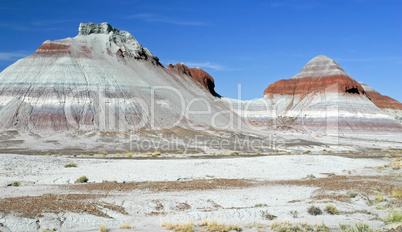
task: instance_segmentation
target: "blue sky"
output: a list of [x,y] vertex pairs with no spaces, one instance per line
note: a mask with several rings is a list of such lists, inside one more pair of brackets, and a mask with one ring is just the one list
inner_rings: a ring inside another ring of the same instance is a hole
[[35,51],[46,40],[53,40],[77,36],[79,22],[108,22],[117,29],[129,31],[144,46],[157,56],[163,64],[182,62],[190,66],[199,66],[214,76],[217,92],[223,96],[236,97],[238,83],[242,85],[242,99],[262,98],[264,89],[277,80],[291,78],[311,59],[318,55],[326,55],[334,59],[356,80],[365,82],[383,94],[390,96],[402,102],[402,0],[307,0],[303,1],[291,0],[276,1],[238,0],[226,0],[138,1],[134,0],[116,1],[91,0],[83,1],[62,0],[24,1],[1,1],[0,6],[0,70]]

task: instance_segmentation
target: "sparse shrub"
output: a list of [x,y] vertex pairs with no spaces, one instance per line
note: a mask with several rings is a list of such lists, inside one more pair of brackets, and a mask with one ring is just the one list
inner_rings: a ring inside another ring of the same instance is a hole
[[168,230],[173,230],[177,232],[193,232],[193,230],[194,224],[192,223],[179,224],[175,224],[169,223],[170,224],[162,223],[161,226],[166,228]]
[[106,226],[102,225],[101,227],[100,225],[99,231],[102,232],[107,232],[108,230]]
[[179,150],[174,153],[176,154],[181,154],[185,153],[181,150]]
[[395,223],[402,222],[402,211],[398,210],[393,210],[395,211],[388,212],[387,219],[385,220],[389,223]]
[[308,174],[310,175],[307,175],[305,179],[312,179],[317,178],[312,174]]
[[355,227],[347,225],[344,225],[340,224],[339,226],[342,232],[376,232],[368,225],[360,222],[355,224]]
[[256,204],[255,207],[264,207],[269,206],[267,204],[263,204],[259,203],[261,204]]
[[328,232],[330,231],[328,227],[324,224],[319,225],[317,224],[313,226],[307,223],[292,223],[288,222],[284,221],[286,222],[275,222],[270,225],[271,230],[278,232],[306,232],[310,231],[319,232]]
[[64,165],[65,168],[77,167],[77,164],[73,162],[71,162]]
[[16,187],[21,186],[21,183],[18,181],[14,181],[12,184],[12,186]]
[[126,155],[125,153],[126,157],[131,158],[133,156],[132,153],[126,153]]
[[308,213],[311,215],[315,215],[313,216],[320,215],[322,214],[322,212],[320,208],[315,206],[310,206],[312,207],[308,208]]
[[146,155],[151,156],[152,156],[152,152],[147,152]]
[[327,205],[326,208],[326,212],[332,215],[338,215],[339,213],[337,208],[333,205]]
[[298,211],[296,210],[292,210],[294,211],[290,211],[290,215],[291,214],[293,218],[298,218]]
[[89,179],[85,176],[82,176],[76,180],[75,183],[84,183],[88,182]]
[[158,152],[155,152],[151,155],[154,157],[156,157],[160,155],[162,153]]
[[375,197],[375,201],[379,203],[379,202],[383,202],[384,201],[384,197],[382,195],[378,195],[380,196]]
[[48,152],[47,151],[46,156],[51,156],[51,154],[52,153]]
[[398,188],[394,189],[392,192],[392,196],[396,198],[402,198],[402,189]]
[[89,153],[88,156],[94,156],[94,154],[93,153]]
[[358,194],[355,192],[351,190],[350,189],[347,193],[350,199],[351,198],[355,198]]
[[269,211],[260,211],[261,213],[262,218],[265,219],[269,220],[273,220],[278,217],[269,213],[267,212]]
[[98,154],[100,154],[104,156],[108,155],[107,154],[107,152],[105,151],[99,151]]
[[132,229],[133,227],[131,225],[127,224],[124,224],[120,226],[120,229]]
[[306,150],[308,151],[303,152],[303,154],[310,154],[311,152],[311,150]]
[[240,154],[237,152],[233,152],[229,155],[234,156],[236,156]]
[[208,226],[207,227],[206,231],[211,231],[228,232],[233,230],[236,231],[242,231],[242,228],[237,225],[232,225],[220,224],[213,221],[211,222],[207,222],[206,225],[205,224],[206,223],[202,223],[204,226]]

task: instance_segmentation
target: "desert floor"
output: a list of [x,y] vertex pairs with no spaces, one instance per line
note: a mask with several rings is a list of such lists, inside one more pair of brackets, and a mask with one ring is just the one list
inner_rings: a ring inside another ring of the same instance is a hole
[[[359,223],[364,223],[375,229],[386,230],[397,227],[402,205],[402,163],[400,150],[387,153],[338,155],[330,154],[319,154],[242,156],[236,153],[215,155],[209,158],[204,155],[187,157],[183,154],[119,154],[109,155],[103,154],[68,156],[50,154],[41,156],[29,155],[0,154],[0,231],[98,231],[103,228],[109,231],[188,231],[190,227],[194,231],[240,231],[283,231],[284,227],[341,231],[342,225],[355,227]],[[307,210],[313,206],[318,207],[322,213],[318,215],[311,215]],[[88,177],[87,183],[74,183],[81,176]]]

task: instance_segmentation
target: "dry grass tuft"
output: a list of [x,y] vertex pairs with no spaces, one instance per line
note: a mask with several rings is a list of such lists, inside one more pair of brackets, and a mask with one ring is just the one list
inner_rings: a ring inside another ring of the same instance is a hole
[[120,229],[132,229],[133,227],[129,224],[124,224],[120,226]]
[[325,224],[317,225],[317,224],[313,226],[307,223],[292,223],[288,222],[284,221],[286,222],[275,222],[270,225],[270,229],[274,231],[281,232],[329,232],[330,230]]
[[102,225],[101,227],[100,225],[99,231],[102,232],[107,232],[108,230],[106,226]]
[[194,225],[193,223],[189,223],[179,224],[180,223],[174,224],[170,223],[168,224],[163,223],[161,226],[166,228],[168,230],[173,230],[177,232],[193,232]]
[[392,191],[392,197],[398,198],[402,198],[402,189],[398,187],[396,188]]

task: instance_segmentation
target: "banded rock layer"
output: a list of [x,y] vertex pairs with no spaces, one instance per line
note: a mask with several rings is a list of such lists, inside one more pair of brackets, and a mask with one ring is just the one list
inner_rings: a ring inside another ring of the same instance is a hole
[[294,121],[306,129],[323,133],[330,132],[335,134],[339,133],[362,132],[368,131],[376,133],[383,132],[402,132],[402,125],[375,105],[368,96],[365,89],[341,68],[340,65],[333,60],[325,56],[317,56],[308,62],[304,68],[295,76],[286,80],[281,80],[270,85],[264,92],[264,98],[273,105],[272,107],[278,116],[283,120]]
[[[79,33],[76,37],[53,41],[45,41],[34,54],[18,61],[0,73],[0,129],[14,129],[28,131],[127,131],[143,128],[164,128],[177,126],[186,127],[191,125],[202,126],[211,126],[211,118],[213,114],[221,111],[222,106],[215,102],[215,97],[210,94],[217,95],[214,91],[213,79],[205,71],[191,68],[189,77],[185,78],[177,73],[167,70],[151,52],[140,44],[130,33],[116,29],[106,23],[97,24],[89,23],[82,23],[79,27]],[[225,124],[230,118],[226,115],[221,115],[213,119],[213,125]],[[187,111],[206,110],[209,106],[211,115],[203,115],[188,114]],[[186,108],[191,100],[200,98],[204,101],[193,101],[186,112]]]

